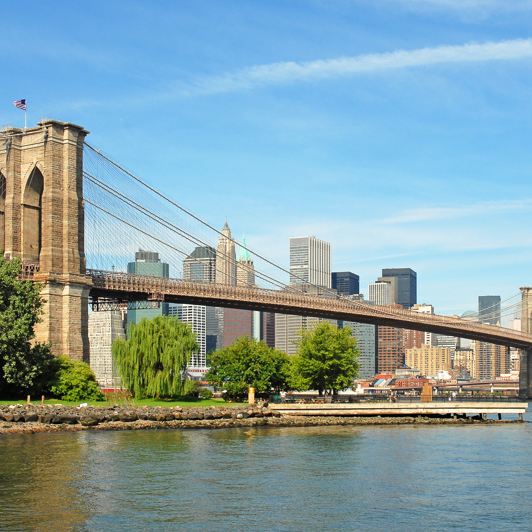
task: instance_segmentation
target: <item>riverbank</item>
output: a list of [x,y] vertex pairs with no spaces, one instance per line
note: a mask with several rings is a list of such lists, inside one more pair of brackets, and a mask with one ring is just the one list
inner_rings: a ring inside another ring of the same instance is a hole
[[274,426],[272,427],[346,425],[442,424],[462,425],[481,424],[519,423],[519,420],[486,420],[478,416],[462,417],[455,419],[450,416],[306,416],[285,414],[277,411],[265,404],[251,406],[247,405],[212,407],[207,408],[195,407],[184,408],[180,407],[105,407],[101,406],[77,407],[58,405],[12,405],[0,408],[0,435],[38,433],[52,433],[66,431],[103,430],[103,431],[130,430],[186,429],[212,429],[240,427]]

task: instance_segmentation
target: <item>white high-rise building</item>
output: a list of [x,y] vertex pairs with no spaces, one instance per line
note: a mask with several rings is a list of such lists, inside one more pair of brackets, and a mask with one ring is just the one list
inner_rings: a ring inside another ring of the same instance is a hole
[[207,369],[206,358],[206,306],[183,304],[180,318],[182,322],[192,324],[192,330],[198,335],[196,340],[200,347],[199,351],[192,353],[190,362],[188,366],[188,370],[201,370],[205,371]]
[[308,236],[304,237],[294,237],[290,238],[290,284],[308,284],[330,288],[332,287],[331,266],[331,247],[330,243],[318,239],[314,236]]
[[377,305],[388,306],[392,304],[392,287],[390,283],[384,282],[378,282],[374,283],[369,283],[369,301],[370,301]]
[[98,311],[92,312],[89,316],[89,325],[90,366],[95,374],[98,384],[103,387],[113,388],[118,385],[118,378],[116,369],[113,363],[111,346],[115,339],[125,339],[126,336],[125,331],[124,322],[120,311]]

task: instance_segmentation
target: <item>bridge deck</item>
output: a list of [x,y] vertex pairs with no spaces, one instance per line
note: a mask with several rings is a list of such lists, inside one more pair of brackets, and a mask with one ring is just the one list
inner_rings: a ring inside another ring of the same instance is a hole
[[88,270],[87,274],[92,280],[91,297],[95,299],[102,298],[114,298],[124,301],[142,301],[149,300],[267,311],[285,314],[291,314],[389,326],[438,333],[488,342],[500,345],[525,349],[532,347],[532,335],[494,325],[480,324],[455,317],[425,314],[393,308],[367,304],[338,297],[313,296],[293,290],[271,290],[213,283],[137,275],[118,272]]

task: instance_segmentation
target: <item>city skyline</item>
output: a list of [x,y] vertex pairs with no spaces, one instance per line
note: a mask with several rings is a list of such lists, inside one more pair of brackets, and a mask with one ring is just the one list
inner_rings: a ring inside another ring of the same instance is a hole
[[[45,116],[80,124],[92,132],[86,140],[218,228],[218,220],[233,212],[233,234],[246,234],[254,249],[286,267],[289,259],[281,243],[301,234],[317,235],[332,245],[332,271],[354,271],[362,279],[362,293],[383,268],[408,267],[419,273],[418,301],[433,304],[437,313],[454,314],[477,308],[478,295],[495,293],[505,299],[530,283],[531,238],[526,229],[532,205],[528,143],[532,105],[528,96],[532,50],[529,29],[532,18],[531,2],[504,3],[480,1],[409,0],[362,2],[279,2],[250,6],[241,1],[194,4],[164,4],[164,9],[149,9],[141,3],[88,5],[57,1],[54,11],[36,3],[23,19],[7,11],[0,22],[6,44],[3,72],[10,82],[0,88],[2,122],[22,126],[25,114],[11,102],[26,98],[29,127]],[[53,38],[42,38],[43,26]],[[116,26],[115,19],[129,21]]]

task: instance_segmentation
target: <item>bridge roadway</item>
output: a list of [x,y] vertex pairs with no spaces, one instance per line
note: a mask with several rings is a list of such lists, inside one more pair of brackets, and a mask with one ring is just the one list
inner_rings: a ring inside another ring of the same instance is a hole
[[86,270],[92,281],[90,292],[93,301],[111,299],[115,299],[121,302],[132,301],[158,301],[244,309],[307,316],[380,325],[431,332],[483,341],[505,346],[526,350],[532,348],[532,335],[497,326],[477,323],[453,317],[426,314],[380,306],[368,305],[338,297],[313,296],[303,293],[290,290],[270,290],[179,279],[165,278],[96,270]]

